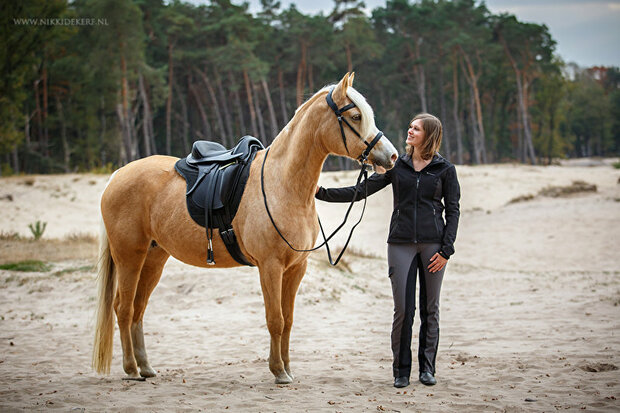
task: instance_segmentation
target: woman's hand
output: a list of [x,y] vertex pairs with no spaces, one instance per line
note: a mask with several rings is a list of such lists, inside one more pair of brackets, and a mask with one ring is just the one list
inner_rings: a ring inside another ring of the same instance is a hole
[[431,257],[430,262],[431,262],[428,266],[429,272],[434,273],[440,271],[444,268],[447,262],[447,260],[438,253],[436,253]]

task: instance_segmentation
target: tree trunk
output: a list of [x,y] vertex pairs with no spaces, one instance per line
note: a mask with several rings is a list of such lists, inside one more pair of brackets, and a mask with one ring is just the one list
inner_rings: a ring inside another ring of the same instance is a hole
[[144,142],[144,152],[145,156],[150,156],[153,154],[151,146],[151,142],[152,124],[151,120],[150,107],[144,83],[143,75],[140,71],[139,76],[139,88],[140,94],[143,104],[143,124],[142,126]]
[[[120,119],[122,127],[124,144],[126,155],[125,163],[131,162],[137,158],[137,154],[135,150],[135,146],[132,137],[130,113],[128,98],[129,89],[128,85],[126,61],[123,53],[121,53],[121,110]],[[123,46],[121,44],[121,50],[123,50]]]
[[209,123],[207,115],[202,102],[201,103],[200,95],[196,89],[195,85],[190,84],[189,88],[194,97],[202,120],[203,126],[203,130],[202,134],[205,139],[209,140],[213,139],[212,136],[213,136],[211,127]]
[[413,62],[413,72],[417,91],[420,102],[421,110],[423,112],[428,112],[428,109],[425,86],[426,81],[424,68],[422,64],[417,63],[420,58],[420,51],[418,39],[414,37],[413,42],[416,48],[412,50],[410,45],[408,45],[409,53],[410,57]]
[[39,150],[42,151],[44,147],[43,125],[41,104],[40,103],[40,99],[39,84],[41,81],[41,79],[37,79],[34,83],[35,94],[36,114],[37,123],[38,141]]
[[[446,158],[449,160],[451,159],[451,139],[450,135],[449,128],[446,127],[448,124],[447,110],[446,105],[444,89],[445,88],[444,81],[444,73],[443,66],[440,62],[439,67],[439,84],[440,104],[440,108],[441,118],[443,121],[443,141],[445,149]],[[443,53],[440,53],[440,60],[443,61]]]
[[348,70],[347,70],[349,73],[353,72],[352,53],[350,45],[348,41],[346,41],[345,44],[345,49],[347,61],[347,66]]
[[528,95],[529,83],[526,79],[522,86],[522,93],[520,96],[520,105],[522,109],[524,134],[524,137],[528,155],[533,165],[537,164],[535,153],[533,145],[533,140],[531,128],[531,123],[529,117],[529,99]]
[[466,78],[469,82],[474,103],[475,117],[476,120],[475,125],[475,136],[477,140],[477,150],[478,152],[475,157],[483,163],[486,163],[485,135],[480,97],[480,94],[477,81],[479,76],[480,75],[475,73],[473,66],[468,56],[461,47],[461,51],[463,55],[463,60],[465,67]]
[[50,155],[49,148],[49,139],[48,120],[47,122],[48,114],[48,84],[47,65],[44,59],[42,70],[43,96],[43,147],[42,153],[45,157],[45,158],[49,159]]
[[28,172],[29,161],[31,142],[31,136],[30,138],[31,130],[31,120],[34,116],[36,112],[29,113],[29,109],[26,103],[24,118],[24,129],[25,145],[25,149],[23,158],[22,163],[22,169],[24,172]]
[[126,139],[125,122],[124,118],[123,113],[122,103],[118,103],[116,106],[116,111],[119,122],[121,137],[119,147],[119,165],[121,166],[126,164],[129,162],[128,157],[128,151],[126,145]]
[[[184,153],[189,153],[191,149],[189,141],[189,119],[187,103],[186,101],[187,97],[182,95],[181,88],[175,87],[181,107],[182,115],[182,123],[183,127],[182,132],[182,137]],[[189,85],[189,76],[188,78],[188,87]],[[188,91],[189,93],[189,86]]]
[[308,81],[309,89],[310,93],[313,93],[315,89],[314,87],[313,74],[313,66],[312,64],[308,64],[307,67]]
[[243,74],[246,92],[251,121],[252,135],[256,137],[259,133],[257,125],[256,114],[253,99],[252,91],[252,87],[250,81],[249,76],[246,69],[244,69]]
[[168,97],[166,105],[166,154],[171,156],[171,115],[172,109],[173,87],[173,60],[172,56],[173,50],[173,44],[171,38],[168,41]]
[[[238,88],[234,88],[234,92],[235,106],[236,104],[239,119],[240,129],[240,135],[247,135],[247,129],[245,123],[243,112],[243,109]],[[232,72],[229,72],[229,80],[231,85],[234,85],[233,79]]]
[[[18,145],[17,145],[13,148],[12,153],[12,165],[13,173],[17,175],[20,173],[19,161],[18,152]],[[1,171],[0,174],[1,176]]]
[[458,56],[453,52],[453,103],[452,114],[454,122],[454,127],[456,135],[457,153],[457,160],[458,164],[463,164],[462,132],[460,121],[458,103],[459,105],[459,92],[458,69],[457,60],[458,62]]
[[548,164],[551,165],[552,161],[553,151],[554,147],[555,125],[555,112],[556,111],[552,110],[551,111],[549,119],[549,131],[548,154]]
[[229,100],[226,96],[223,89],[222,84],[221,78],[217,69],[217,67],[214,67],[214,71],[219,95],[223,110],[226,129],[226,134],[232,141],[234,138],[234,132],[232,126],[232,119],[229,108]]
[[107,130],[107,124],[105,114],[105,99],[103,95],[101,95],[100,100],[100,124],[99,143],[101,166],[105,165],[107,162],[107,153],[104,145],[105,141],[105,137]]
[[61,138],[63,149],[64,158],[63,156],[64,163],[64,169],[65,173],[70,173],[70,149],[68,143],[66,132],[66,124],[64,116],[63,106],[61,100],[57,94],[55,97],[58,114],[61,127]]
[[285,93],[283,77],[283,73],[282,69],[278,68],[278,82],[279,86],[280,104],[282,113],[283,127],[287,124],[289,119],[288,119]]
[[296,99],[297,107],[301,106],[303,102],[304,91],[306,74],[306,56],[307,48],[306,44],[302,40],[301,49],[301,56],[300,61],[298,65],[297,76],[296,95]]
[[470,84],[470,111],[469,109],[471,127],[473,136],[472,143],[474,159],[474,164],[482,164],[480,149],[479,144],[479,131],[476,123],[474,91]]
[[267,104],[270,118],[271,130],[271,136],[268,140],[270,143],[277,136],[278,132],[278,127],[274,108],[270,94],[269,88],[267,82],[264,77],[260,80],[265,94]]
[[203,81],[206,87],[212,103],[213,109],[215,113],[219,132],[221,136],[221,140],[226,147],[232,147],[232,142],[228,142],[232,137],[227,135],[224,125],[224,122],[220,110],[219,111],[220,106],[218,103],[215,93],[210,81],[205,73],[201,71],[197,68],[194,68],[199,75]]
[[532,164],[536,164],[536,159],[533,146],[533,142],[529,117],[529,102],[527,96],[527,90],[528,86],[525,73],[519,69],[515,59],[514,59],[503,36],[500,31],[498,36],[515,74],[517,89],[518,103],[521,114],[520,118],[522,123],[521,126],[523,129],[524,148],[526,152],[526,156],[530,157]]
[[264,145],[267,146],[267,136],[265,130],[264,124],[264,120],[260,106],[260,101],[259,96],[260,94],[256,91],[258,86],[251,81],[251,86],[253,91],[254,99],[253,98],[255,108],[255,112],[257,116],[258,125],[259,129],[259,138]]

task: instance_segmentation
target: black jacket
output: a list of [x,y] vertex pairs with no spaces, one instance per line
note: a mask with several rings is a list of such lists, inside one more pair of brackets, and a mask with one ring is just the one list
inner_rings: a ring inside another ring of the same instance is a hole
[[[368,178],[368,196],[392,183],[394,209],[391,218],[388,243],[441,243],[440,254],[448,259],[453,253],[460,213],[459,207],[460,189],[455,167],[437,153],[428,165],[420,173],[414,170],[411,158],[407,153],[399,157],[394,167],[385,174],[374,174]],[[330,202],[350,202],[354,196],[355,186],[327,189],[321,187],[316,195],[317,199]],[[356,194],[356,200],[362,200],[365,192],[362,184],[361,191]],[[445,212],[445,222],[442,216]]]

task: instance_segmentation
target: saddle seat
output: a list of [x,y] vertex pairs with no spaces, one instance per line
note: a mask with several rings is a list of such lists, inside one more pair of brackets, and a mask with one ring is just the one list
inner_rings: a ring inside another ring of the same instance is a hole
[[213,229],[218,229],[221,237],[232,257],[242,265],[252,265],[242,254],[237,242],[232,225],[232,221],[237,211],[249,174],[250,165],[254,158],[257,151],[264,148],[263,144],[256,138],[249,136],[243,136],[234,148],[228,150],[219,143],[207,141],[198,141],[194,142],[191,153],[185,158],[180,159],[175,165],[176,171],[185,178],[187,187],[186,200],[188,211],[193,220],[206,229],[208,246],[207,251],[207,263],[215,264],[212,246]]
[[222,162],[233,161],[243,156],[245,154],[241,151],[234,152],[237,147],[228,150],[222,145],[216,142],[206,141],[197,141],[193,143],[192,151],[187,158],[187,163],[191,165],[197,165],[212,162]]

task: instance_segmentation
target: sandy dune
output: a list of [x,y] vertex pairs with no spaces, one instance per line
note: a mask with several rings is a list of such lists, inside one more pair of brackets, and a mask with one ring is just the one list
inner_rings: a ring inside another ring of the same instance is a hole
[[[455,255],[450,261],[442,290],[441,336],[437,367],[438,385],[428,388],[415,381],[403,391],[392,387],[389,335],[392,313],[391,291],[385,261],[385,241],[392,204],[390,188],[368,199],[367,212],[341,267],[329,268],[324,252],[314,253],[298,295],[291,344],[292,369],[296,377],[292,386],[275,385],[267,363],[269,344],[257,271],[251,268],[207,270],[190,267],[171,259],[151,300],[144,321],[148,353],[158,376],[145,382],[124,382],[121,361],[120,341],[116,333],[112,375],[103,378],[90,370],[95,289],[94,259],[54,262],[50,272],[29,273],[0,270],[0,411],[59,409],[65,411],[250,411],[254,412],[347,411],[493,411],[620,410],[620,171],[606,162],[584,161],[549,167],[513,165],[463,166],[457,168],[462,188],[461,221]],[[61,238],[74,233],[96,233],[98,224],[98,199],[107,177],[94,175],[66,175],[0,178],[0,232],[31,236],[27,224],[39,220],[49,223],[43,238]],[[575,179],[597,185],[597,191],[553,198],[537,194],[548,186],[569,186]],[[325,226],[333,229],[343,217],[345,205],[317,203]],[[356,172],[322,174],[320,183],[325,186],[353,184]],[[514,198],[533,195],[531,200],[509,203]],[[10,262],[2,253],[8,242],[0,240],[0,257]]]

